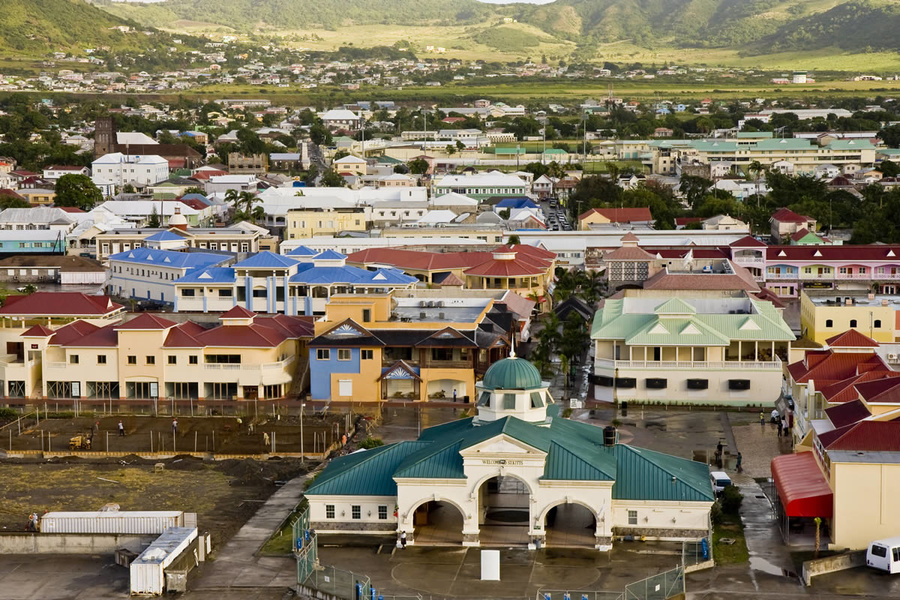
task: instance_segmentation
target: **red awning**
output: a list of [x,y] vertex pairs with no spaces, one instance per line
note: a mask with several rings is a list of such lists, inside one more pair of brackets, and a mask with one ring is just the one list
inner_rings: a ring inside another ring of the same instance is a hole
[[833,493],[819,468],[812,451],[778,456],[772,460],[771,466],[773,477],[785,514],[789,517],[814,517],[831,518],[833,514]]

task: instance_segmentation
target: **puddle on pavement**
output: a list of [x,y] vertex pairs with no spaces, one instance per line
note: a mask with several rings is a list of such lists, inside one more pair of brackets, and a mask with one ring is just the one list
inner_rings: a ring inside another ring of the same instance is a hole
[[795,573],[785,570],[760,557],[751,556],[749,559],[749,565],[752,570],[758,571],[777,576],[792,577],[796,577]]

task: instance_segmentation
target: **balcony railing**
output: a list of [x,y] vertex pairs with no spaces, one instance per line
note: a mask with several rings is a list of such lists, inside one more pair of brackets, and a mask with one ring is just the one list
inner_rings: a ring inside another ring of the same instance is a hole
[[730,369],[782,369],[782,360],[768,361],[629,361],[597,358],[595,362],[595,367],[609,369]]
[[741,265],[762,265],[766,264],[766,258],[734,256],[734,262]]

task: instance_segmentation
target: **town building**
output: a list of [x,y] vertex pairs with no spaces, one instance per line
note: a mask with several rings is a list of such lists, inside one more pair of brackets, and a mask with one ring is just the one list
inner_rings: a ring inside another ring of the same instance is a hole
[[188,400],[242,400],[284,398],[305,361],[305,345],[312,333],[311,323],[301,318],[283,316],[261,317],[238,307],[220,316],[220,323],[208,329],[194,322],[177,323],[150,313],[142,313],[128,320],[101,326],[81,319],[56,328],[36,324],[20,333],[20,338],[29,348],[26,358],[16,355],[17,362],[0,365],[8,396],[48,399],[97,399],[151,401],[159,399]]
[[[418,440],[401,442],[351,454],[331,462],[305,494],[310,503],[311,526],[320,536],[337,533],[360,535],[405,535],[408,545],[430,545],[552,547],[565,545],[610,550],[615,539],[630,536],[642,539],[675,541],[700,539],[709,536],[709,512],[715,499],[705,464],[615,442],[617,435],[588,424],[561,418],[536,367],[514,355],[493,363],[472,392],[477,415],[426,429]],[[358,330],[359,326],[350,321],[345,326]]]
[[346,256],[331,250],[318,252],[300,245],[287,255],[281,255],[266,251],[255,254],[230,266],[212,266],[195,270],[171,283],[175,312],[222,312],[238,305],[250,311],[293,315],[322,315],[330,298],[337,294],[357,294],[380,293],[414,287],[417,279],[393,268],[363,269],[346,264]]
[[288,209],[285,225],[284,240],[309,238],[318,235],[336,235],[345,232],[366,232],[369,215],[368,209],[334,198],[310,198],[299,207]]
[[776,243],[780,243],[801,230],[806,230],[814,233],[816,229],[816,220],[810,217],[798,214],[786,208],[781,208],[774,213],[770,219],[772,240]]
[[862,290],[852,291],[818,290],[810,289],[800,292],[800,303],[801,331],[802,336],[820,344],[840,333],[852,329],[880,343],[892,343],[897,341],[897,332],[900,325],[900,299],[895,296],[883,296]]
[[169,164],[166,159],[158,155],[128,155],[117,152],[99,157],[93,161],[91,170],[94,176],[109,180],[119,187],[129,184],[137,187],[141,187],[166,180],[169,176]]
[[[123,298],[144,299],[171,305],[176,302],[174,282],[195,270],[215,265],[222,265],[231,261],[232,257],[226,254],[217,254],[198,252],[186,252],[145,247],[138,247],[108,256],[109,276],[106,286],[107,293]],[[157,239],[164,237],[165,233],[157,234]]]
[[110,255],[142,247],[156,248],[166,250],[197,249],[233,253],[254,253],[259,251],[265,237],[263,234],[266,230],[245,222],[239,223],[229,227],[215,228],[189,227],[183,223],[179,224],[177,220],[170,228],[117,228],[95,232],[94,241],[97,261],[105,262]]
[[743,290],[708,290],[626,289],[607,299],[594,317],[590,335],[595,347],[594,371],[596,400],[699,404],[752,405],[775,403],[781,391],[783,361],[787,360],[791,342],[796,338],[772,302],[760,300]]
[[508,175],[495,170],[485,173],[472,173],[464,175],[446,175],[434,181],[432,189],[434,196],[440,196],[451,192],[467,196],[480,201],[493,197],[520,196],[527,196],[529,192],[529,186],[527,182],[514,175]]

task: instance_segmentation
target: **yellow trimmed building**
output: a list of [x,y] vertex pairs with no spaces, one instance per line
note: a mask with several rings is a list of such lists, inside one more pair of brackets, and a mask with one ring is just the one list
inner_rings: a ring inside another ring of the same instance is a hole
[[833,336],[852,329],[880,343],[893,343],[897,339],[898,305],[895,297],[882,297],[862,291],[830,290],[826,291],[803,290],[800,297],[801,327],[802,336],[815,342],[821,344]]

